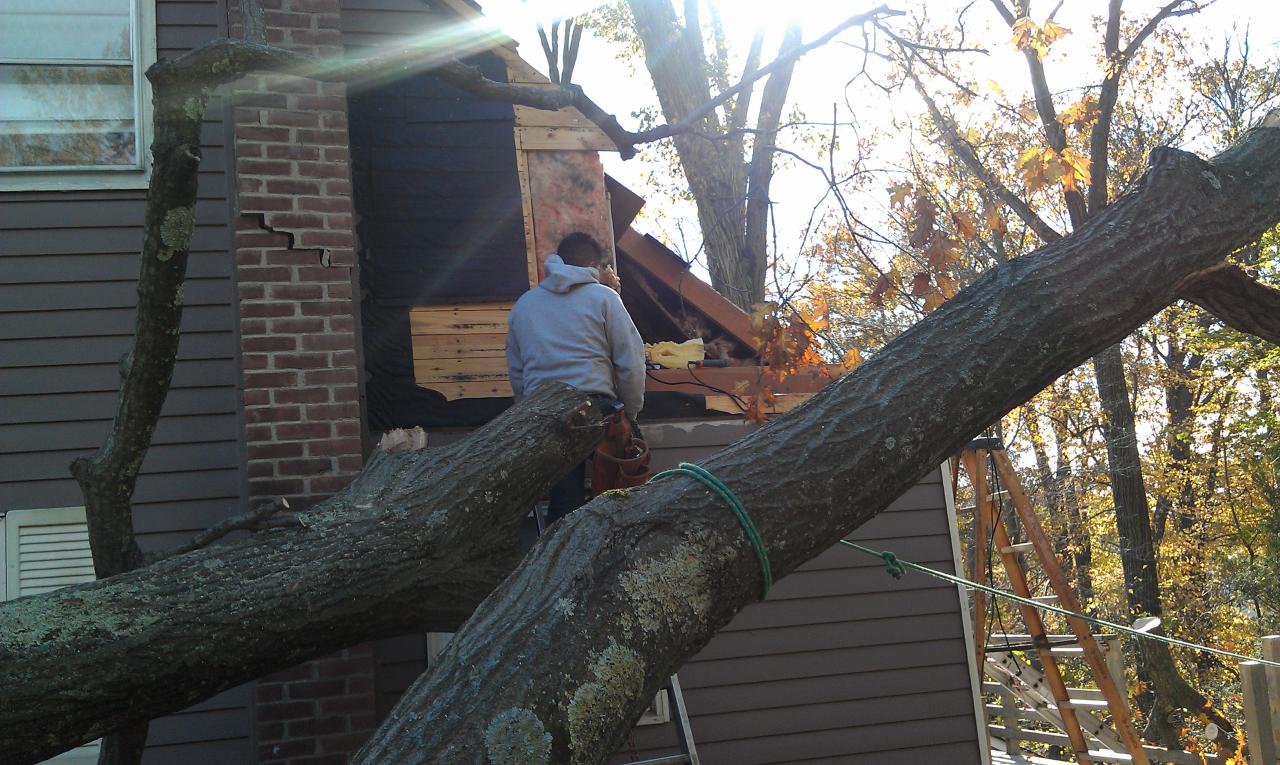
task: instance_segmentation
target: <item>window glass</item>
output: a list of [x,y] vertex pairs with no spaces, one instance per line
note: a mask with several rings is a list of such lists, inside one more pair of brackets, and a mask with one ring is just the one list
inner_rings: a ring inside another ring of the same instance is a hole
[[80,169],[137,169],[141,167],[135,49],[133,0],[0,0],[0,169],[22,171]]

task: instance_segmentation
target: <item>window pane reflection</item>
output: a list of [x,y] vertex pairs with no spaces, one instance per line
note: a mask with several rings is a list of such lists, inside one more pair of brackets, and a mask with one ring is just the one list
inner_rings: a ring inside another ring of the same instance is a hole
[[130,16],[132,11],[130,0],[0,0],[0,60],[43,60],[126,61],[131,60]]
[[132,68],[128,66],[60,66],[25,64],[0,64],[0,167],[114,166],[129,167],[138,165]]

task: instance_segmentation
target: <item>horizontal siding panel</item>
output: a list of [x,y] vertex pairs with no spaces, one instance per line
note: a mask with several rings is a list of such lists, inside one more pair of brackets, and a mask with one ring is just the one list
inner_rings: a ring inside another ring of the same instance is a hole
[[229,515],[239,511],[240,503],[238,496],[221,499],[192,500],[178,505],[168,504],[136,504],[134,510],[134,525],[139,534],[153,534],[174,531],[192,532],[205,529],[222,520]]
[[[132,335],[146,190],[0,193],[0,368],[0,498],[0,510],[81,505],[80,489],[65,471],[69,458],[96,448],[109,427],[120,379],[119,360]],[[226,100],[214,98],[201,128],[201,159],[180,357],[154,447],[145,459],[135,498],[136,527],[145,550],[171,546],[239,510],[242,481],[237,413],[236,324],[229,177],[233,156],[227,140],[231,128]],[[151,743],[143,760],[150,765],[222,765],[256,761],[250,738],[249,688],[239,688],[151,724]],[[159,54],[170,58],[226,33],[226,2],[158,0],[156,11]]]
[[743,729],[753,730],[761,738],[844,729],[849,730],[894,723],[902,719],[904,710],[910,710],[917,722],[927,722],[934,719],[962,716],[967,711],[972,714],[973,705],[967,689],[904,695],[897,695],[890,686],[883,697],[836,702],[803,704],[801,709],[770,708],[736,712],[731,715],[699,715],[695,729],[695,740],[707,743],[739,740]]
[[[142,220],[145,212],[145,197],[127,199],[115,198],[102,199],[89,207],[76,200],[36,200],[8,202],[0,207],[0,229],[40,229],[65,225],[69,219],[74,219],[81,227],[101,227],[105,228],[128,227],[137,232],[137,221]],[[224,226],[226,210],[218,205],[196,205],[196,225]],[[202,164],[207,170],[212,163],[225,164],[225,151],[219,148],[203,151]]]
[[[71,229],[62,229],[6,231],[0,239],[0,257],[13,256],[34,256],[52,253],[69,254],[128,253],[141,251],[141,231],[129,228],[99,228]],[[231,232],[223,227],[197,227],[192,237],[191,248],[195,251],[208,251],[229,252],[231,248]]]
[[[20,339],[74,337],[79,338],[121,336],[132,337],[136,320],[134,307],[81,310],[50,311],[5,315],[3,321],[3,334],[5,339]],[[231,332],[236,325],[234,308],[228,305],[185,306],[180,327],[183,333],[182,342],[191,334],[203,332]]]
[[[69,422],[84,420],[107,420],[115,409],[118,393],[105,392],[0,397],[0,425]],[[181,388],[171,389],[166,399],[163,412],[168,416],[211,414],[216,413],[235,414],[238,397],[236,388],[228,386],[220,388],[212,387]]]
[[[182,443],[170,445],[154,445],[148,450],[142,466],[143,473],[171,473],[210,468],[236,468],[239,463],[239,446],[235,439],[219,443]],[[67,476],[68,466],[75,458],[88,454],[85,449],[61,451],[22,452],[15,454],[0,453],[0,475],[10,475],[21,476],[28,480],[51,480]]]
[[[19,395],[37,395],[42,392],[55,393],[118,391],[120,383],[118,358],[110,363],[90,364],[62,367],[14,368],[0,375],[0,396]],[[215,387],[238,384],[237,363],[231,359],[179,361],[175,369],[172,387]]]
[[[0,431],[0,454],[62,449],[95,449],[105,437],[110,427],[110,420],[80,421],[54,423],[29,423],[5,426]],[[217,414],[163,416],[156,428],[153,444],[158,445],[190,443],[197,444],[238,440],[239,433],[235,418]]]
[[[83,255],[48,255],[9,258],[4,261],[4,279],[7,284],[37,284],[44,283],[136,280],[139,270],[139,256],[135,253],[112,253]],[[195,253],[189,259],[187,275],[191,279],[230,278],[232,259],[225,253]]]
[[882,617],[952,613],[956,612],[958,595],[953,587],[938,587],[912,590],[910,597],[903,597],[902,593],[895,590],[864,593],[824,598],[800,598],[768,602],[768,607],[747,609],[740,613],[722,632],[832,623],[845,623],[866,618],[872,614]]
[[713,715],[745,710],[859,699],[872,699],[886,696],[925,693],[930,691],[964,689],[967,694],[969,686],[968,665],[956,664],[869,672],[854,674],[832,674],[814,678],[792,678],[771,682],[740,684],[702,688],[690,686],[683,689],[686,701],[701,714]]
[[[852,728],[755,738],[744,738],[707,747],[707,761],[730,762],[739,765],[762,765],[766,763],[791,763],[822,756],[837,756],[843,759],[855,754],[873,754],[882,759],[870,761],[903,765],[908,761],[899,758],[896,748],[907,744],[920,748],[927,744],[950,744],[974,739],[977,735],[971,715],[927,719]],[[938,765],[938,761],[931,758],[917,762]],[[694,733],[696,741],[697,729],[695,725]]]
[[[138,504],[150,503],[181,502],[214,498],[237,498],[240,492],[239,469],[192,471],[176,474],[145,475],[140,478],[133,498]],[[58,503],[71,504],[83,501],[73,479],[53,481],[11,481],[6,483],[0,497],[0,511],[43,507]]]
[[902,645],[907,635],[926,634],[933,638],[963,638],[959,615],[953,612],[940,614],[915,614],[910,616],[878,619],[861,619],[856,621],[722,632],[693,661],[710,660],[827,650],[886,644]]
[[693,661],[680,669],[682,683],[694,687],[736,684],[876,671],[894,670],[903,668],[944,666],[956,663],[967,663],[968,659],[963,641],[933,638],[913,642],[908,649],[901,643],[786,654],[770,655],[764,662],[758,658]]
[[[12,340],[0,340],[0,368],[62,366],[81,364],[104,364],[118,361],[130,350],[131,337],[116,336],[99,338],[87,343],[83,338],[68,337]],[[181,338],[178,353],[178,361],[193,360],[234,359],[236,355],[235,337],[230,331],[207,333],[191,333]]]
[[[60,283],[37,285],[0,285],[0,312],[75,310],[86,310],[104,308],[134,308],[137,304],[136,275],[128,281],[96,282],[92,290],[86,290],[82,284]],[[228,279],[194,279],[190,278],[185,281],[182,294],[184,305],[196,306],[207,305],[228,305],[231,301],[232,290]]]

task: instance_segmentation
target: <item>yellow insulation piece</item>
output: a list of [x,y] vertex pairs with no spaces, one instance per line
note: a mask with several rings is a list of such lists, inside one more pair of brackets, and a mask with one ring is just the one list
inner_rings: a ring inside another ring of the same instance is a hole
[[686,369],[691,362],[701,362],[705,356],[704,344],[701,338],[696,338],[680,343],[667,341],[645,345],[647,360],[668,369]]

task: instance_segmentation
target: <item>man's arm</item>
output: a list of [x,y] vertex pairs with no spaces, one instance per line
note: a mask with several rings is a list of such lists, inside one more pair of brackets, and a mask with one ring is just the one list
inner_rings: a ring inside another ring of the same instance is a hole
[[610,298],[606,303],[606,328],[609,336],[611,359],[618,390],[617,395],[624,405],[628,415],[633,418],[639,414],[644,404],[645,372],[645,354],[643,342],[620,297],[611,291]]

